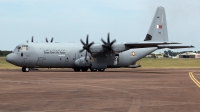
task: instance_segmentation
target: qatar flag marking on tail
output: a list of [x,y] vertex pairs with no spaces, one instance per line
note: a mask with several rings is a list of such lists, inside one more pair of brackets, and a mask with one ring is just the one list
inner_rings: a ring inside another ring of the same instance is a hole
[[162,29],[162,25],[157,25],[158,30],[159,29]]

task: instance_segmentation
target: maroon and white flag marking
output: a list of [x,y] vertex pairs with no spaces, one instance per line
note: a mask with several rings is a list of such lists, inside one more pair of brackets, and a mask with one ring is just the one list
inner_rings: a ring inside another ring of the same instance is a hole
[[162,29],[162,25],[157,25],[157,29]]

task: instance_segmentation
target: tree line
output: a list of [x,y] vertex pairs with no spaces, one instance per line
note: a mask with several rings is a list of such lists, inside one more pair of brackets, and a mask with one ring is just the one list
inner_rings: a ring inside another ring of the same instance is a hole
[[9,55],[8,54],[12,52],[13,51],[1,51],[0,49],[0,56],[3,56],[1,57],[5,56]]

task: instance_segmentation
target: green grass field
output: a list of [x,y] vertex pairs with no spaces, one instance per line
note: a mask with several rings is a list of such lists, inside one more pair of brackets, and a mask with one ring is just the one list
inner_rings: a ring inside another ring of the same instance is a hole
[[142,66],[142,68],[200,68],[200,59],[189,59],[183,58],[185,59],[181,58],[183,59],[179,58],[155,58],[157,59],[151,58],[144,58],[138,61],[138,64],[139,62]]
[[[144,58],[138,61],[138,63],[139,63],[143,66],[140,68],[200,68],[200,59],[181,59],[163,58],[156,59],[152,58]],[[0,57],[0,67],[1,71],[3,69],[21,69],[21,68],[8,63],[7,61],[6,63],[5,57]]]
[[5,57],[0,57],[0,69],[21,69],[21,68],[16,66],[9,63],[5,60]]

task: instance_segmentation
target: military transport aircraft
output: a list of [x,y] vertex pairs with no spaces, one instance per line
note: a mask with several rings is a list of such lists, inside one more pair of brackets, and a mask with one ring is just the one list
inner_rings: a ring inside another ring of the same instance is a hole
[[29,42],[17,45],[17,46],[12,53],[6,56],[6,60],[12,64],[22,67],[22,72],[29,72],[30,68],[72,68],[76,71],[86,71],[89,69],[92,71],[103,71],[107,68],[111,68],[126,67],[132,68],[139,67],[135,63],[140,59],[153,52],[158,49],[167,48],[173,49],[178,48],[191,48],[194,46],[177,46],[178,42],[168,42],[168,36],[166,18],[165,11],[163,7],[158,7],[157,9],[149,30],[144,41],[140,42],[116,43],[116,40],[110,41],[109,32],[107,37],[107,41],[101,40],[103,44],[96,44],[93,42],[89,43],[89,36],[86,37],[86,43],[82,39],[80,40],[82,44],[68,43],[53,43],[53,37],[50,43],[48,43],[48,39],[46,37],[46,43],[37,43],[33,41],[33,36],[31,42]]

